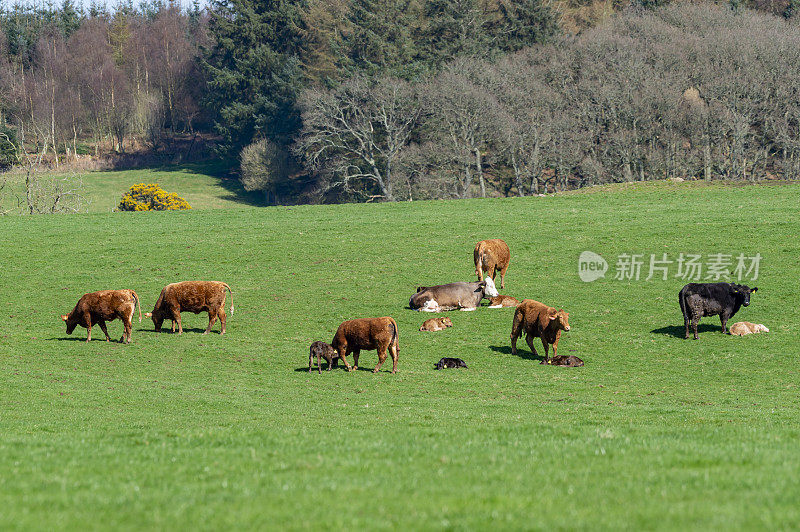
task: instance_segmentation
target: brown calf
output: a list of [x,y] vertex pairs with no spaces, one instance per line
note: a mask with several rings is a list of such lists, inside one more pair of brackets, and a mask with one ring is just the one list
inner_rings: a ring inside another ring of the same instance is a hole
[[554,357],[557,356],[557,346],[562,331],[569,331],[568,314],[562,309],[557,310],[534,300],[526,299],[520,303],[515,312],[511,334],[512,354],[516,354],[516,342],[523,331],[526,335],[526,341],[534,355],[538,356],[533,344],[533,337],[540,337],[546,354],[541,364],[548,363],[549,344],[553,346]]
[[145,315],[153,320],[156,332],[160,332],[164,319],[172,319],[172,329],[174,333],[176,321],[178,326],[178,333],[182,334],[181,312],[192,312],[196,314],[208,311],[209,323],[207,328],[203,334],[208,334],[218,317],[221,323],[221,330],[220,334],[224,334],[226,329],[226,316],[224,308],[226,295],[225,289],[231,294],[232,301],[230,309],[231,316],[234,311],[232,291],[226,283],[214,281],[185,281],[167,285],[163,288],[152,312]]
[[[398,326],[392,317],[381,317],[379,318],[364,318],[345,321],[339,327],[331,344],[338,352],[339,356],[349,371],[357,370],[360,351],[376,349],[379,361],[373,372],[377,373],[386,359],[388,350],[392,357],[393,363],[392,373],[396,373],[397,369],[399,346]],[[353,354],[354,365],[350,367],[345,357],[351,353]]]
[[121,290],[106,290],[85,294],[80,299],[69,315],[61,315],[61,319],[66,323],[66,333],[70,335],[78,324],[87,328],[87,342],[91,340],[91,329],[94,324],[98,324],[106,337],[106,341],[110,341],[105,322],[118,318],[122,320],[124,329],[120,342],[130,343],[132,330],[132,318],[137,304],[139,304],[139,319],[141,323],[141,312],[138,295],[132,290],[125,289]]
[[494,280],[496,275],[496,271],[499,270],[501,275],[501,288],[505,288],[504,283],[504,278],[510,262],[510,251],[508,246],[502,239],[491,239],[478,242],[475,247],[474,252],[475,274],[478,275],[480,281],[484,280],[484,272]]
[[440,331],[453,326],[452,321],[447,317],[443,317],[439,318],[432,318],[425,321],[423,323],[419,330],[422,331]]
[[520,301],[513,297],[505,295],[500,295],[490,299],[490,303],[488,307],[489,308],[516,307],[520,305]]

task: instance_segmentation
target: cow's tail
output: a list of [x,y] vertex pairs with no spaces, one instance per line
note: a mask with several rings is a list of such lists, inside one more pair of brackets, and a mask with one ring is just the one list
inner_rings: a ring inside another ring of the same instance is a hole
[[222,283],[225,289],[227,289],[230,294],[231,298],[231,302],[230,313],[232,316],[234,312],[234,304],[232,291],[229,286],[225,283],[224,282]]
[[399,351],[399,336],[398,329],[396,321],[392,318],[390,318],[390,322],[392,326],[392,337],[389,345],[393,345],[398,353]]
[[131,292],[135,300],[135,306],[138,306],[139,312],[139,322],[143,321],[142,320],[141,310],[140,301],[138,296],[135,291],[131,290]]
[[521,335],[522,324],[524,317],[524,311],[519,307],[516,308],[512,324],[512,329],[510,337],[513,340]]
[[686,300],[685,302],[686,296],[686,291],[684,287],[679,293],[679,302],[682,312],[684,319],[687,319]]

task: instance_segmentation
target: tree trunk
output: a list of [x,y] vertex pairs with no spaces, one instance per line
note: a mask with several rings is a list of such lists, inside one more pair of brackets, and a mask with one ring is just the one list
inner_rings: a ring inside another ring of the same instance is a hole
[[477,175],[478,175],[482,198],[486,198],[486,190],[483,172],[482,167],[482,159],[480,151],[477,147],[474,151],[475,155],[475,160]]
[[704,179],[709,182],[712,178],[711,167],[711,145],[709,126],[708,122],[708,118],[706,118],[706,122],[705,141],[703,153],[704,157]]
[[516,155],[512,153],[511,159],[512,165],[514,172],[515,184],[518,190],[518,195],[523,198],[525,195],[522,183],[520,170],[516,160]]

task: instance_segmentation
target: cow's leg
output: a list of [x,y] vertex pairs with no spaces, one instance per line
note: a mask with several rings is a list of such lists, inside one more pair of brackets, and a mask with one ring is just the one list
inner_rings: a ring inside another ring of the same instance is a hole
[[172,309],[172,318],[175,323],[177,323],[178,329],[178,334],[182,334],[183,332],[181,319],[180,310],[176,309]]
[[545,339],[541,338],[545,353],[544,359],[539,363],[541,364],[549,364],[549,345]]
[[221,329],[220,334],[224,336],[226,329],[226,314],[224,310],[224,308],[220,308],[220,309],[217,314],[220,320],[221,325]]
[[120,341],[121,343],[125,343],[129,344],[131,340],[132,328],[132,322],[129,316],[123,316],[122,319],[124,328],[122,337]]
[[204,335],[209,333],[214,323],[216,322],[217,318],[217,313],[213,310],[209,310],[208,313],[209,318],[209,322],[207,328],[204,332]]
[[396,374],[397,370],[398,356],[398,350],[397,345],[393,344],[389,346],[389,351],[390,353],[392,358],[393,364],[392,374]]
[[501,280],[501,289],[503,289],[505,288],[504,283],[504,279],[508,266],[506,266],[500,270]]
[[175,333],[176,325],[176,321],[173,319],[171,319],[171,329],[172,333]]
[[720,316],[721,323],[722,329],[722,334],[724,334],[728,331],[726,325],[729,318],[729,317],[726,313],[722,313]]
[[82,317],[83,319],[83,323],[87,330],[87,337],[86,342],[92,341],[91,340],[91,331],[92,325],[91,316],[89,313],[85,313]]
[[698,332],[697,327],[698,329],[699,317],[693,315],[691,319],[691,324],[693,331],[693,337],[695,340],[699,339]]
[[378,363],[374,369],[372,373],[378,373],[381,367],[385,361],[387,357],[386,347],[380,347],[379,345],[378,352]]
[[533,341],[533,336],[529,334],[526,334],[526,342],[528,345],[531,351],[534,356],[538,356],[538,354],[534,346]]
[[105,336],[107,342],[111,340],[107,330],[106,324],[104,320],[100,319],[97,323],[101,329]]
[[[308,372],[310,373],[312,370],[313,357],[314,355],[313,350],[310,349],[309,356]],[[319,366],[319,356],[317,359]]]
[[337,347],[337,350],[339,354],[339,358],[343,361],[348,371],[352,371],[352,367],[349,364],[346,359],[346,357],[350,352],[347,348],[346,346],[341,345]]
[[684,314],[685,337],[685,339],[689,339],[690,335],[689,326],[690,328],[690,320],[688,315]]
[[358,362],[360,354],[360,349],[356,349],[352,351],[353,357],[353,365],[352,369],[354,370],[358,369]]

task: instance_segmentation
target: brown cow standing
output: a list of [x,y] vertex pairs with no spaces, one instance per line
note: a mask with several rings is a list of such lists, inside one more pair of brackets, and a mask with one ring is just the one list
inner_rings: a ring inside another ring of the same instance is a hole
[[494,280],[496,275],[496,271],[499,270],[501,275],[501,288],[505,288],[504,282],[504,278],[510,262],[510,251],[508,245],[501,239],[482,240],[476,244],[474,251],[475,274],[478,275],[480,281],[483,281],[485,272]]
[[130,343],[132,330],[132,318],[137,304],[139,304],[139,319],[141,323],[141,310],[138,295],[132,290],[125,289],[121,290],[105,290],[84,294],[69,315],[61,315],[62,320],[66,323],[66,333],[70,335],[78,324],[87,328],[87,342],[91,341],[91,329],[94,324],[98,324],[106,337],[106,341],[110,341],[105,322],[119,318],[123,321],[124,330],[120,342]]
[[[392,373],[396,373],[397,369],[399,346],[399,336],[397,324],[392,317],[381,317],[379,318],[364,318],[345,321],[339,327],[331,344],[338,351],[339,357],[350,372],[358,368],[358,361],[361,350],[377,350],[379,361],[373,372],[377,373],[386,359],[388,350],[392,357],[393,363]],[[352,367],[347,363],[346,356],[352,353],[354,362]]]
[[173,320],[172,329],[174,333],[176,321],[178,326],[178,333],[182,334],[181,312],[192,312],[196,314],[206,311],[209,316],[209,325],[203,334],[208,334],[218,317],[221,323],[221,330],[220,334],[224,334],[226,329],[226,316],[224,308],[226,295],[225,289],[231,294],[232,301],[230,309],[231,316],[234,312],[232,291],[226,283],[215,281],[185,281],[167,285],[163,288],[152,312],[145,315],[152,318],[156,332],[160,332],[165,318]]
[[562,331],[569,331],[568,314],[562,309],[557,310],[534,300],[524,299],[517,308],[515,312],[511,334],[512,354],[516,355],[516,342],[524,330],[526,337],[526,341],[534,355],[538,356],[533,344],[533,337],[540,337],[545,351],[545,356],[541,364],[548,363],[549,344],[553,344],[554,358],[557,354],[557,345]]

